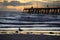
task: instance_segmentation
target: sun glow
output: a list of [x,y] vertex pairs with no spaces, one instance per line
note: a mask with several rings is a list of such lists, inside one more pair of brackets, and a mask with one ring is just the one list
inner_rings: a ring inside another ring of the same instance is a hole
[[13,0],[8,0],[8,2],[11,2]]
[[28,6],[14,6],[16,7],[12,6],[7,6],[8,9],[16,9],[18,11],[24,11],[22,10],[26,7],[32,7],[30,5]]
[[0,0],[0,2],[3,2],[3,0]]
[[[17,10],[17,11],[22,11],[24,8],[29,8],[33,6],[33,7],[38,7],[38,8],[46,7],[46,6],[42,6],[45,5],[45,4],[42,3],[49,3],[49,2],[52,3],[53,1],[59,1],[59,0],[0,0],[0,2],[4,3],[4,1],[8,1],[8,3],[12,1],[19,1],[20,2],[19,6],[14,6],[12,5],[11,6],[9,5],[4,7],[4,6],[0,6],[0,9],[2,8],[4,10],[3,8],[6,8],[6,11],[8,9],[8,11],[15,10],[16,11]],[[30,4],[27,4],[30,3],[30,2],[33,3],[31,5]],[[25,2],[26,4],[24,4]],[[0,5],[2,5],[1,3]],[[40,2],[41,2],[41,5]],[[37,2],[38,1],[38,3]],[[27,2],[29,2],[27,3]],[[35,2],[34,2],[35,1]]]
[[32,1],[33,0],[17,0],[20,1],[22,3],[24,3]]

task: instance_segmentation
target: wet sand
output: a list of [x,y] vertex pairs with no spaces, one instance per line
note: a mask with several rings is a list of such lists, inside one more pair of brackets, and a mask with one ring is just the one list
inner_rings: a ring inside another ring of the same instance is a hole
[[28,35],[18,34],[0,34],[0,40],[60,40],[60,36],[54,36],[42,35],[30,35],[26,34]]

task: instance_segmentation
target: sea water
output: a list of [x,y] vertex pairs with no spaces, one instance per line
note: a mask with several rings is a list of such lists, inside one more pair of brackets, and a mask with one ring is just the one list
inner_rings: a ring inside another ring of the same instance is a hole
[[56,15],[46,14],[41,14],[39,13],[40,14],[35,13],[31,14],[33,13],[29,13],[17,12],[11,12],[7,11],[9,12],[5,11],[0,11],[0,27],[59,27],[60,25],[60,15]]

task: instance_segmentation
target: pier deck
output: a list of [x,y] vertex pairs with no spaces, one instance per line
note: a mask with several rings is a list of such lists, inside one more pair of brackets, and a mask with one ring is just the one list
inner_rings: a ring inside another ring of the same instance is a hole
[[60,7],[56,8],[35,8],[31,7],[33,8],[24,8],[24,10],[22,11],[30,13],[35,13],[46,14],[60,14]]

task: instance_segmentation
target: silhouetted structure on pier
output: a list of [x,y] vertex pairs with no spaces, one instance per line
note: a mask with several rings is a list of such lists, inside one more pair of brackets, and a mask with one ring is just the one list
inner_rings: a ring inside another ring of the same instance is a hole
[[47,8],[49,7],[45,8],[36,8],[30,7],[32,8],[24,8],[24,10],[22,11],[29,13],[35,13],[46,14],[60,14],[60,7],[52,8]]

